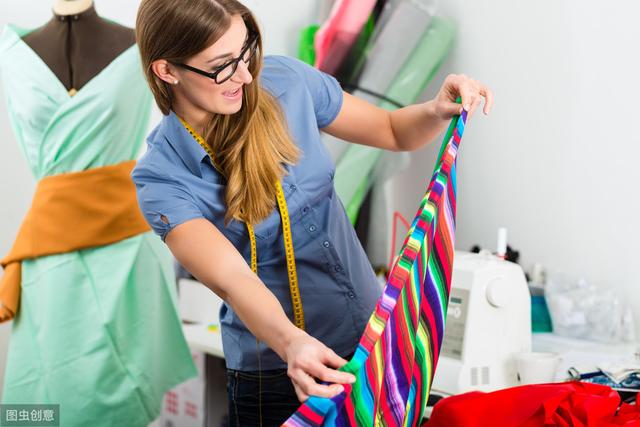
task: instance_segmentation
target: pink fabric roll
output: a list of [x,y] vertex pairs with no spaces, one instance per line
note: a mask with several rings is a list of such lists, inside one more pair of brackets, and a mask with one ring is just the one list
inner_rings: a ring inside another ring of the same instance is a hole
[[315,66],[326,73],[335,74],[349,52],[375,7],[376,0],[337,0],[334,5],[329,18],[318,31],[315,38],[316,60]]

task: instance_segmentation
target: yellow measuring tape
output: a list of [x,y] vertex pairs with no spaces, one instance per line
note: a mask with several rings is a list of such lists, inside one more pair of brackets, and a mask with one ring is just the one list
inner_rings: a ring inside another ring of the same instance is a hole
[[[279,180],[276,184],[276,196],[282,222],[287,267],[290,293],[294,316],[294,324],[303,331],[305,328],[304,313],[298,283],[293,244],[287,205],[282,186]],[[252,271],[257,275],[257,247],[255,233],[253,227],[250,223],[246,222],[246,226],[249,234],[251,250],[251,258],[250,262]],[[214,164],[214,155],[211,149],[204,139],[185,121],[182,118],[178,117],[185,128],[192,136],[205,150]]]

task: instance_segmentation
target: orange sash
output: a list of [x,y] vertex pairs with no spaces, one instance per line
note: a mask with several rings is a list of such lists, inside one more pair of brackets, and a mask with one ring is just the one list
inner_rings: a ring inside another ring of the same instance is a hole
[[150,230],[138,207],[135,189],[130,173],[135,165],[136,161],[127,161],[120,164],[92,169],[86,171],[62,174],[44,178],[38,183],[31,206],[19,230],[17,237],[9,254],[0,263],[4,270],[4,274],[0,281],[0,323],[12,319],[18,311],[21,287],[21,260],[70,252],[114,243]]

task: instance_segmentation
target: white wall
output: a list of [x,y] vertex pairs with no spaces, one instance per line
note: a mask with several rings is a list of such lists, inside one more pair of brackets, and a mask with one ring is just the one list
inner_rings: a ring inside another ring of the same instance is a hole
[[[552,271],[563,272],[574,278],[584,277],[595,284],[613,289],[634,308],[640,334],[640,275],[637,269],[640,234],[638,185],[640,181],[640,138],[635,129],[637,104],[640,97],[640,59],[636,53],[640,32],[636,19],[640,14],[640,4],[634,1],[504,0],[480,1],[449,0],[440,2],[440,13],[455,18],[459,28],[458,44],[435,82],[440,83],[447,72],[465,73],[485,82],[495,91],[496,107],[489,117],[475,116],[469,125],[460,151],[457,248],[468,249],[476,242],[494,250],[498,226],[508,227],[510,244],[521,251],[524,266],[529,268],[533,262],[541,262]],[[397,205],[406,216],[415,214],[415,202],[424,190],[413,183],[426,181],[432,171],[435,146],[413,155],[411,169],[392,182]],[[425,95],[434,95],[431,87]]]
[[[9,250],[21,221],[29,206],[35,183],[20,152],[9,126],[4,97],[0,87],[0,146],[0,221],[0,257]],[[264,30],[264,43],[266,53],[295,55],[299,31],[314,20],[316,12],[316,0],[307,1],[291,0],[247,0],[243,2],[254,11]],[[35,28],[46,22],[51,16],[50,8],[52,3],[39,0],[25,0],[18,2],[0,1],[0,30],[8,23],[13,23],[26,28]],[[100,15],[133,28],[139,1],[121,0],[96,0],[96,9]],[[9,342],[10,324],[0,324],[0,396],[2,396],[3,377],[6,361],[6,351]],[[157,110],[152,119],[152,125],[159,120],[161,114]]]

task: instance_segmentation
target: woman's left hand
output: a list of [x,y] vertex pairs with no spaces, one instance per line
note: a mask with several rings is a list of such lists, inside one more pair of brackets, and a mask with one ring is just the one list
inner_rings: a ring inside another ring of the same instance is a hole
[[[486,116],[489,113],[493,105],[493,94],[489,88],[480,82],[469,77],[463,74],[449,74],[440,90],[434,99],[436,114],[444,120],[449,120],[454,116],[461,114],[463,109],[469,113],[469,118],[472,117],[475,111],[481,104],[484,97],[485,101],[483,111]],[[455,103],[459,95],[462,100],[462,104]]]

